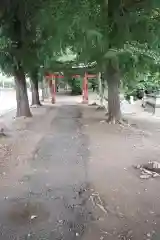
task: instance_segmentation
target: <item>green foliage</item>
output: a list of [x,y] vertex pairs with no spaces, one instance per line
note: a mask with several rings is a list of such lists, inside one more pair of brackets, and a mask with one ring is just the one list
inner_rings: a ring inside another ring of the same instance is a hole
[[[41,80],[45,72],[64,71],[72,66],[74,62],[67,59],[59,65],[58,61],[59,57],[65,53],[66,49],[70,49],[78,57],[73,61],[87,63],[92,62],[97,62],[97,71],[106,71],[107,60],[111,58],[118,57],[120,64],[120,68],[124,86],[126,87],[138,84],[137,75],[144,71],[150,72],[154,65],[159,65],[159,42],[160,32],[159,23],[160,13],[158,1],[136,1],[132,0],[128,1],[112,0],[105,1],[95,0],[87,0],[77,1],[65,0],[55,1],[49,0],[45,1],[41,0],[16,0],[4,6],[0,16],[1,23],[0,36],[0,65],[3,71],[10,75],[14,75],[14,70],[19,62],[23,66],[25,73],[31,76],[37,70]],[[76,79],[73,83],[70,78],[70,83],[74,89],[80,89],[80,81]]]
[[73,96],[74,95],[78,95],[82,94],[82,78],[81,77],[71,78],[73,77],[69,78],[68,79],[68,83],[71,88]]
[[137,95],[139,91],[142,91],[147,93],[147,94],[151,93],[156,92],[160,89],[160,73],[158,72],[145,72],[143,73],[137,73],[133,79],[124,83],[124,88],[126,97],[129,99],[129,96],[134,96],[135,99],[137,99]]
[[97,78],[92,78],[94,79],[89,79],[88,84],[88,88],[94,90],[92,89],[97,90],[98,89],[98,85]]
[[[64,26],[64,30],[67,27],[66,22],[69,24],[66,20],[66,15],[63,13],[66,8],[66,14],[68,10],[65,5],[65,1],[54,1],[49,0],[45,1],[39,0],[35,0],[34,2],[30,0],[14,0],[3,13],[3,21],[1,22],[0,37],[0,63],[1,67],[4,72],[9,74],[14,75],[14,69],[19,62],[23,67],[26,73],[30,72],[32,68],[43,66],[47,68],[51,68],[61,51],[64,46],[61,39],[64,37],[64,31],[59,27],[59,23]],[[55,23],[52,25],[51,23]]]

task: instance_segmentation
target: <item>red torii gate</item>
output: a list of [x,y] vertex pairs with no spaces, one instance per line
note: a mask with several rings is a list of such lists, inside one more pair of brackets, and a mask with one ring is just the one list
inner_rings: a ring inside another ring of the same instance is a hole
[[82,103],[88,103],[88,80],[89,78],[93,78],[97,76],[98,75],[94,75],[85,73],[83,80],[83,88],[82,99]]
[[[46,79],[48,79],[48,83],[49,85],[50,91],[52,98],[52,103],[53,105],[56,101],[56,85],[55,78],[64,78],[64,75],[48,74],[46,75]],[[94,75],[85,73],[83,80],[82,91],[82,103],[88,103],[88,80],[89,78],[93,78],[97,76],[98,75]],[[74,75],[71,77],[78,77],[81,75]]]

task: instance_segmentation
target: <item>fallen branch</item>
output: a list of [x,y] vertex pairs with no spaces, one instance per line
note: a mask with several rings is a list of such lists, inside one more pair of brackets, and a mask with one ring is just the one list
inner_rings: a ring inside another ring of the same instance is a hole
[[105,110],[105,106],[101,106],[101,105],[96,108],[97,112],[99,110]]
[[108,212],[103,205],[104,205],[99,195],[99,193],[92,193],[92,196],[91,194],[90,198],[94,207],[97,206],[106,214],[108,213]]
[[149,162],[146,164],[139,165],[139,164],[133,167],[137,168],[135,169],[140,169],[141,173],[140,178],[143,179],[147,179],[151,178],[160,177],[160,163],[159,163],[155,161],[153,162]]
[[106,214],[107,214],[107,210],[105,210],[105,209],[102,205],[98,204],[96,205]]

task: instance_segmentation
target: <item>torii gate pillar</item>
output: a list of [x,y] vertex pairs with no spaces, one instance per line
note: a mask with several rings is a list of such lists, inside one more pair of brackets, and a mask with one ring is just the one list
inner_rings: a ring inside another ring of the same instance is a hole
[[82,103],[88,103],[88,80],[86,72],[83,79],[83,86],[82,99]]

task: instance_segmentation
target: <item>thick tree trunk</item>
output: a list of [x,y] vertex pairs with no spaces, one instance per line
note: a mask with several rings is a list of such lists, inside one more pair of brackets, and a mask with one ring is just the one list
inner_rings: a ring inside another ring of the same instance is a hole
[[35,80],[31,80],[31,85],[32,97],[32,101],[31,105],[34,106],[32,105],[40,106],[41,106],[41,105],[39,97],[38,84],[38,79],[33,79]]
[[104,90],[102,82],[102,75],[100,71],[97,75],[98,87],[98,101],[99,99],[98,104],[97,110],[104,110],[105,109],[104,102]]
[[23,116],[27,117],[31,117],[32,115],[30,111],[28,98],[27,91],[26,81],[24,72],[21,66],[18,70],[17,68],[15,71],[15,77],[16,93],[17,107],[17,111],[16,116],[19,117]]
[[48,80],[47,82],[44,78],[44,98],[47,98],[47,100],[50,96],[50,90]]
[[100,72],[98,75],[98,81],[99,89],[100,103],[100,107],[103,108],[104,108],[104,90],[102,82],[102,76]]
[[110,60],[107,66],[107,74],[108,92],[108,121],[112,123],[119,123],[121,120],[121,116],[120,101],[119,90],[120,82],[119,69],[118,64],[118,60],[113,59],[115,60]]
[[31,107],[32,106],[41,106],[39,95],[38,84],[39,79],[38,72],[39,70],[36,66],[30,73],[31,83],[32,99]]
[[41,80],[43,81],[39,84],[42,85],[40,87],[42,92],[41,101],[44,101],[45,95],[45,89],[44,80]]

